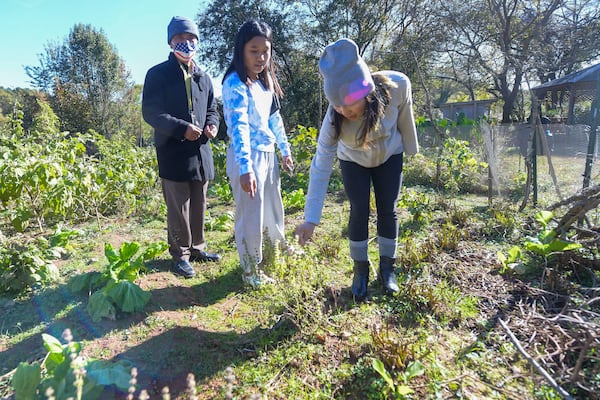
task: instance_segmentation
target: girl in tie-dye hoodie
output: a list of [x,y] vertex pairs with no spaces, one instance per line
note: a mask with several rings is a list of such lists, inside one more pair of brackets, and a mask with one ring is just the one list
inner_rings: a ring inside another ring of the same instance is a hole
[[278,100],[282,93],[274,72],[274,66],[271,57],[273,39],[271,28],[263,21],[251,20],[243,24],[237,33],[232,61],[224,76],[222,92],[224,114],[230,145],[227,151],[227,173],[229,177],[236,206],[235,225],[235,239],[245,282],[253,287],[273,281],[258,268],[262,260],[263,232],[268,236],[272,244],[285,246],[283,201],[281,196],[279,170],[275,147],[279,148],[284,169],[292,170],[293,162],[278,104]]

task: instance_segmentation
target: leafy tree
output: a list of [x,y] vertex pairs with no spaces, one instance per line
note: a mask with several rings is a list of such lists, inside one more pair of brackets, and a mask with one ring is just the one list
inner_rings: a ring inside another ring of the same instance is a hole
[[598,32],[600,12],[594,0],[432,0],[428,1],[388,0],[274,0],[270,1],[244,0],[240,2],[216,0],[210,2],[198,16],[204,49],[203,60],[211,66],[213,73],[220,74],[228,64],[237,28],[246,20],[253,17],[266,20],[275,31],[274,56],[280,65],[280,78],[286,97],[282,105],[285,119],[291,125],[319,126],[326,103],[323,97],[317,66],[317,59],[326,45],[344,36],[356,41],[363,56],[374,69],[395,69],[405,72],[413,81],[416,108],[419,113],[423,104],[441,104],[452,98],[469,99],[494,97],[502,101],[503,122],[524,118],[524,111],[519,108],[523,84],[535,74],[542,81],[561,76],[598,57],[600,44],[595,38]]
[[3,87],[0,87],[0,114],[7,115],[12,112],[13,106],[15,101],[13,92],[11,89],[7,89]]
[[83,132],[93,128],[106,136],[119,129],[119,124],[131,99],[127,97],[132,85],[128,72],[115,47],[110,44],[103,31],[95,29],[91,25],[75,24],[63,44],[50,43],[45,46],[45,52],[39,56],[39,66],[27,66],[25,69],[34,86],[50,94],[52,106],[60,119],[63,130]]
[[291,7],[294,3],[287,1],[269,2],[253,0],[245,0],[240,2],[228,0],[215,0],[210,3],[203,12],[197,16],[200,36],[204,39],[200,41],[200,52],[202,59],[211,73],[221,77],[231,60],[236,35],[239,28],[244,22],[252,18],[264,20],[270,25],[274,32],[273,57],[279,69],[277,73],[285,94],[282,104],[282,111],[287,126],[291,130],[299,124],[312,125],[320,123],[318,105],[319,85],[315,58],[319,53],[312,49],[309,54],[298,46],[300,42],[298,30],[297,15]]
[[39,110],[33,117],[31,127],[32,131],[48,134],[55,134],[59,129],[60,122],[58,118],[54,112],[49,104],[45,101],[41,99],[37,99],[37,103]]
[[597,0],[580,0],[576,1],[564,1],[562,7],[554,14],[545,30],[544,35],[534,55],[536,60],[535,65],[535,71],[540,82],[544,83],[575,71],[598,58],[600,54],[600,42],[597,38],[600,27],[600,11]]
[[224,73],[231,60],[236,34],[242,24],[246,21],[253,18],[264,20],[270,25],[274,33],[274,40],[273,55],[277,59],[288,53],[293,40],[289,38],[294,29],[293,17],[285,6],[286,1],[272,1],[250,0],[235,1],[231,0],[214,0],[206,6],[205,10],[197,15],[199,33],[202,39],[199,43],[199,53],[202,57],[202,61],[210,72],[216,75]]
[[47,103],[47,99],[44,94],[36,90],[20,88],[12,89],[6,89],[0,88],[0,113],[4,118],[0,119],[8,121],[17,114],[20,114],[21,126],[26,133],[31,130],[35,119],[38,113],[42,112],[43,105]]

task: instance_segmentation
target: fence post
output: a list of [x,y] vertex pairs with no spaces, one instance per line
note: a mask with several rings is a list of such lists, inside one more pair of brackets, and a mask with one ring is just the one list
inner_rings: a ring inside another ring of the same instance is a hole
[[539,118],[539,114],[538,97],[533,96],[534,103],[532,109],[531,119],[532,131],[531,161],[532,165],[532,175],[533,197],[533,204],[535,208],[537,205],[538,195],[537,172],[537,133],[538,131],[537,126],[537,122]]
[[595,151],[596,145],[597,133],[599,114],[598,110],[600,101],[600,75],[597,80],[595,95],[594,101],[592,103],[591,112],[592,118],[591,127],[586,158],[586,162],[584,174],[583,187],[584,189],[589,187],[592,167]]

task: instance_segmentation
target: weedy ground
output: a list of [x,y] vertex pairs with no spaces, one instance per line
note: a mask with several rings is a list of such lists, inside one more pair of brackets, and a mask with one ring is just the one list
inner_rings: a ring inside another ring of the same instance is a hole
[[[207,224],[208,249],[224,256],[220,263],[195,263],[196,278],[186,280],[169,273],[171,262],[167,253],[148,263],[137,283],[152,296],[143,312],[117,314],[116,319],[94,322],[87,311],[88,294],[68,291],[67,280],[85,272],[103,270],[107,262],[103,252],[105,242],[117,249],[122,243],[136,241],[144,245],[166,240],[165,208],[159,198],[151,212],[139,217],[101,218],[77,227],[81,233],[69,241],[68,254],[56,262],[62,276],[57,284],[38,288],[20,297],[0,299],[0,398],[11,398],[10,376],[21,361],[40,361],[46,354],[40,334],[49,333],[58,338],[68,327],[86,356],[111,361],[126,361],[138,370],[137,392],[144,388],[157,399],[163,387],[168,386],[173,398],[186,398],[187,374],[194,374],[198,398],[331,399],[433,399],[444,398],[487,399],[551,399],[559,397],[517,351],[497,320],[523,321],[528,307],[542,305],[541,282],[550,278],[534,274],[517,276],[507,272],[497,256],[530,235],[537,234],[530,217],[536,210],[517,211],[518,204],[474,195],[443,194],[414,184],[405,186],[399,202],[400,233],[398,256],[400,294],[384,297],[376,279],[377,253],[375,216],[371,221],[370,255],[373,265],[367,302],[356,304],[351,295],[352,264],[349,257],[346,230],[349,207],[341,189],[330,196],[312,242],[292,254],[278,252],[270,245],[265,250],[264,270],[277,282],[255,291],[243,285],[233,235],[232,206],[226,182],[214,182]],[[541,354],[552,353],[550,337],[540,338],[544,331],[523,327],[520,338]],[[292,242],[294,227],[301,222],[302,214],[297,192],[287,199],[286,232]],[[556,197],[548,178],[541,183],[540,202],[548,204]],[[596,347],[590,348],[589,362],[582,364],[587,376],[594,375]],[[124,398],[127,394],[107,387],[101,399]],[[568,367],[577,355],[561,352],[559,361]],[[560,162],[556,168],[573,168],[573,162]],[[559,177],[576,176],[576,172],[559,171]],[[413,167],[413,177],[426,168]],[[532,300],[530,295],[535,285],[538,295]],[[570,286],[569,294],[576,294],[577,288]],[[573,274],[562,281],[576,280]],[[506,165],[517,167],[517,161]]]
[[[405,201],[419,197],[420,213],[400,212],[402,237],[398,255],[400,294],[390,297],[384,296],[375,277],[378,256],[375,236],[370,245],[373,267],[367,302],[355,303],[349,290],[352,274],[346,238],[348,205],[341,195],[328,198],[323,222],[316,230],[313,242],[293,254],[283,254],[268,247],[263,267],[277,282],[255,291],[243,286],[231,224],[225,218],[215,231],[208,229],[209,249],[224,256],[220,263],[195,263],[196,278],[184,280],[169,273],[170,261],[166,254],[150,263],[137,283],[153,295],[144,312],[118,315],[116,319],[93,322],[86,310],[87,295],[72,294],[65,286],[70,276],[102,268],[105,262],[102,252],[105,241],[116,247],[127,241],[150,243],[166,239],[165,222],[159,215],[141,219],[104,220],[100,230],[95,223],[81,227],[83,234],[73,242],[70,255],[59,263],[62,279],[60,283],[3,304],[0,338],[1,375],[9,374],[21,361],[36,361],[45,355],[40,336],[44,331],[59,337],[65,328],[71,329],[74,339],[82,342],[84,354],[96,358],[128,361],[138,369],[138,388],[146,388],[153,398],[159,398],[162,387],[168,386],[174,398],[183,398],[187,373],[194,373],[200,399],[226,398],[226,369],[230,366],[235,377],[229,390],[235,398],[304,399],[470,398],[511,399],[551,398],[552,393],[521,358],[498,325],[496,319],[513,308],[516,285],[511,279],[500,274],[497,252],[506,249],[511,236],[522,224],[512,206],[498,205],[490,209],[486,199],[473,196],[449,199],[420,188],[405,188]],[[209,212],[213,219],[231,212],[232,205],[213,200]],[[302,212],[298,211],[286,215],[288,237],[293,238],[293,228],[301,222]],[[373,367],[373,360],[381,361],[392,380],[390,385]],[[108,388],[102,398],[123,398],[127,395]],[[406,374],[409,366],[422,365],[422,373]],[[4,378],[0,392],[8,398],[10,391]],[[410,388],[414,393],[399,394],[399,387]],[[375,219],[370,232],[375,235]]]

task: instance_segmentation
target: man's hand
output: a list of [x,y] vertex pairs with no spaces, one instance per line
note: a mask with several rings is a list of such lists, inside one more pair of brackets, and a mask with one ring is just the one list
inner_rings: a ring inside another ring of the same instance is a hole
[[205,126],[203,132],[205,136],[209,139],[215,138],[218,132],[218,131],[216,126],[211,124],[212,125],[209,125]]
[[184,135],[184,139],[191,141],[195,141],[199,139],[203,132],[200,128],[192,124],[189,124]]
[[303,245],[312,237],[314,230],[316,226],[315,224],[309,222],[305,222],[302,224],[297,226],[295,231],[295,235],[296,235],[298,239],[298,244]]

